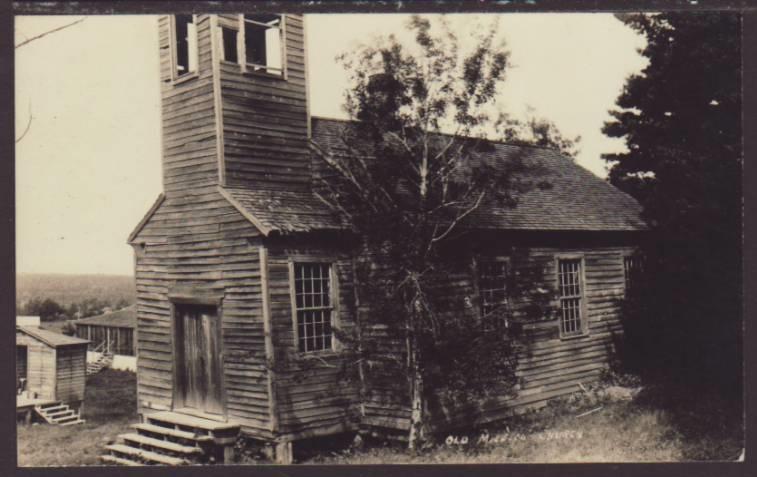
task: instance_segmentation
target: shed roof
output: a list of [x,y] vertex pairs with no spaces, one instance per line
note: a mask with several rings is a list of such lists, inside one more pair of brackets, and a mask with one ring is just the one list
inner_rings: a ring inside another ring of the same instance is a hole
[[122,309],[91,317],[76,320],[75,324],[103,326],[103,327],[132,328],[132,329],[136,328],[137,320],[136,306],[134,305]]
[[241,188],[221,188],[222,194],[249,219],[266,235],[273,231],[280,233],[308,232],[318,230],[343,230],[349,227],[332,209],[310,190],[257,190]]
[[17,326],[16,329],[52,347],[57,347],[73,345],[79,345],[89,343],[89,341],[75,337],[69,336],[40,328],[32,326]]

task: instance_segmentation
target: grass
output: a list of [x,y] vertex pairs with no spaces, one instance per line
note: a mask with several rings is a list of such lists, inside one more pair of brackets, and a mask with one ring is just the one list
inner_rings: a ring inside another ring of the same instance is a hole
[[85,398],[85,403],[82,417],[88,422],[76,426],[62,427],[43,424],[28,426],[18,425],[18,466],[75,466],[100,465],[99,457],[103,452],[103,447],[109,443],[116,441],[117,435],[127,431],[129,425],[137,422],[136,405],[136,378],[134,373],[107,369],[88,377]]
[[[404,446],[373,442],[361,449],[350,448],[351,435],[299,443],[296,447],[297,462],[309,464],[421,464],[577,462],[670,462],[700,460],[736,460],[743,446],[742,419],[739,406],[719,396],[683,388],[663,388],[649,387],[631,401],[611,400],[596,388],[553,403],[540,411],[512,418],[497,427],[488,427],[489,444],[480,442],[481,431],[454,434],[458,442],[446,442],[446,436],[415,455],[408,453]],[[75,466],[98,465],[102,448],[127,430],[129,425],[137,421],[135,388],[136,382],[134,373],[106,369],[88,379],[84,415],[87,423],[74,427],[59,427],[42,424],[30,427],[18,426],[19,466]]]
[[[606,462],[669,462],[737,459],[743,447],[742,421],[734,405],[717,396],[682,392],[660,398],[659,388],[644,391],[632,401],[613,401],[576,395],[572,398],[552,403],[541,411],[511,418],[503,427],[439,437],[439,441],[413,456],[399,445],[378,444],[359,450],[349,448],[322,450],[305,457],[304,463],[314,464],[433,464],[542,463]],[[488,443],[480,436],[488,434]]]

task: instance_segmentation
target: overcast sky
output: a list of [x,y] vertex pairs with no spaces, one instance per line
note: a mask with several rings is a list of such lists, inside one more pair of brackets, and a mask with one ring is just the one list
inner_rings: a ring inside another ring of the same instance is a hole
[[[160,122],[157,33],[157,19],[153,16],[90,16],[82,23],[40,39],[16,50],[16,127],[19,134],[25,128],[30,112],[33,118],[29,132],[16,147],[16,221],[17,272],[133,274],[132,249],[125,243],[128,235],[161,191]],[[506,39],[512,63],[500,101],[513,115],[523,114],[529,107],[550,120],[567,136],[582,136],[577,162],[603,178],[607,169],[599,155],[623,149],[623,143],[603,136],[600,129],[628,75],[641,69],[645,63],[636,50],[644,45],[642,39],[609,14],[500,14],[499,30]],[[307,34],[312,115],[344,118],[340,107],[346,79],[334,56],[376,35],[403,32],[407,15],[307,15]],[[16,17],[16,43],[73,20],[77,17]],[[449,15],[464,39],[477,18],[487,24],[493,16]]]

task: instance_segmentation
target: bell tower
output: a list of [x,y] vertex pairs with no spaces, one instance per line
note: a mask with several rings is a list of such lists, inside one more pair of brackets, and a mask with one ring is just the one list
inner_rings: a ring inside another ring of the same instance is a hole
[[262,190],[273,189],[307,189],[310,179],[308,143],[309,129],[304,21],[302,15],[263,13],[248,14],[180,15],[162,16],[159,22],[163,142],[163,185],[167,195],[182,194],[213,186]]

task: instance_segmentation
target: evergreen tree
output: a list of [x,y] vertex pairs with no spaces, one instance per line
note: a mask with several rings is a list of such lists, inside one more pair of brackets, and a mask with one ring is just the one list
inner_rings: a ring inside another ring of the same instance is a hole
[[689,376],[700,382],[740,384],[741,372],[741,85],[740,15],[730,12],[618,15],[619,20],[646,37],[647,45],[641,52],[649,61],[643,72],[629,78],[604,129],[606,136],[625,139],[629,151],[604,156],[612,165],[609,176],[612,183],[640,200],[651,229],[650,241],[645,248],[647,269],[645,284],[626,308],[629,326],[637,328],[629,335],[639,339],[629,346],[648,359],[646,369],[665,370],[668,376]]

